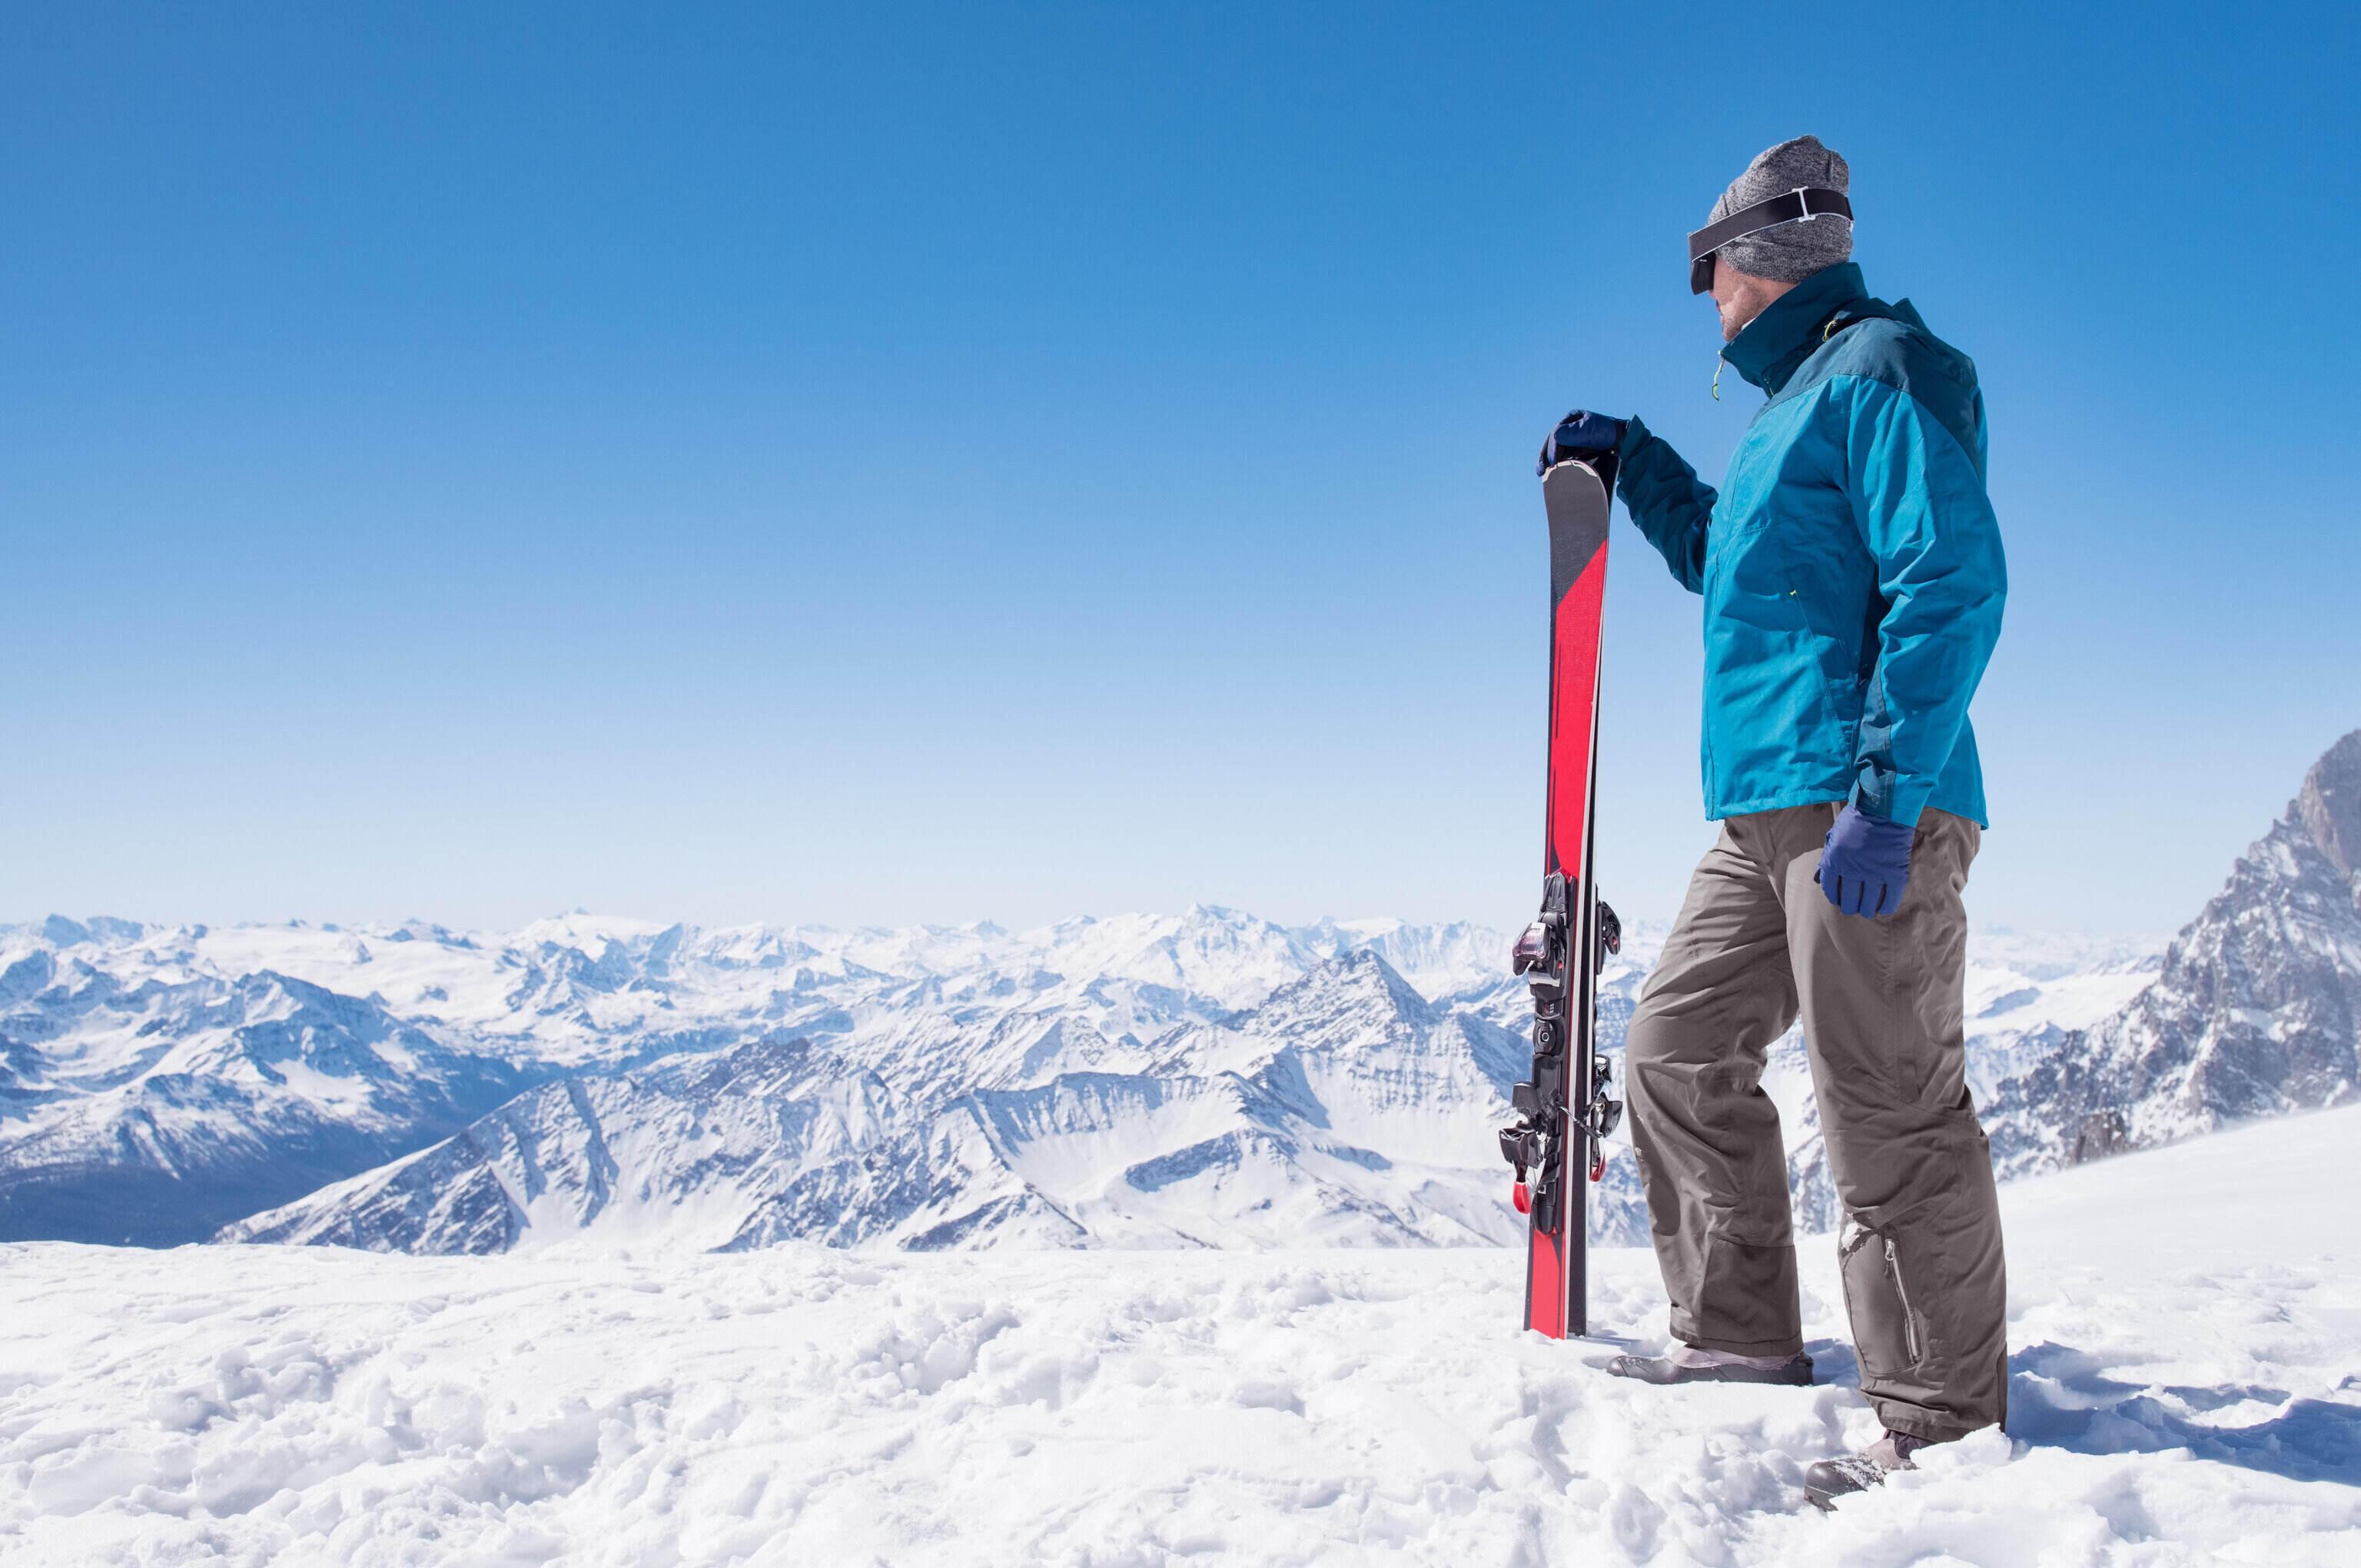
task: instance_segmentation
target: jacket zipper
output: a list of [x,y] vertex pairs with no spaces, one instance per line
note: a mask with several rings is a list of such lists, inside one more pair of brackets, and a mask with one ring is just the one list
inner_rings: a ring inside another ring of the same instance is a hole
[[1889,1274],[1903,1309],[1906,1352],[1914,1367],[1921,1361],[1921,1351],[1916,1319],[1903,1279],[1896,1245],[1890,1237],[1884,1240],[1884,1254]]

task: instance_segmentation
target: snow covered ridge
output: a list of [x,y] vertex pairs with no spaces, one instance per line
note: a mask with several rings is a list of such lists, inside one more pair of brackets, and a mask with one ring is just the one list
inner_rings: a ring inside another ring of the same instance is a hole
[[[2345,1201],[2360,1106],[2015,1183],[2002,1192],[2010,1262],[2011,1417],[1823,1518],[1801,1500],[1802,1468],[1869,1440],[1875,1421],[1858,1394],[1832,1242],[1800,1248],[1805,1323],[1819,1386],[1646,1387],[1599,1370],[1617,1343],[1554,1343],[1519,1331],[1522,1255],[1501,1248],[1159,1254],[1005,1250],[921,1257],[790,1244],[749,1254],[638,1257],[581,1245],[497,1258],[412,1257],[305,1248],[188,1248],[169,1256],[50,1243],[0,1246],[0,1559],[12,1563],[710,1563],[932,1565],[1747,1563],[2350,1564],[2361,1561],[2361,1210]],[[1662,1287],[1644,1248],[1595,1254],[1591,1301],[1600,1332],[1648,1352],[1667,1341]]]

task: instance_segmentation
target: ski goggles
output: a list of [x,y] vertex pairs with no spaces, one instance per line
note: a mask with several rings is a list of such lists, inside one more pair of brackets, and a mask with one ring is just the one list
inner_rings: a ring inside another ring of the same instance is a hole
[[1748,207],[1688,235],[1692,294],[1706,294],[1712,287],[1714,253],[1731,242],[1784,224],[1835,214],[1850,221],[1853,213],[1846,194],[1827,188],[1802,187]]

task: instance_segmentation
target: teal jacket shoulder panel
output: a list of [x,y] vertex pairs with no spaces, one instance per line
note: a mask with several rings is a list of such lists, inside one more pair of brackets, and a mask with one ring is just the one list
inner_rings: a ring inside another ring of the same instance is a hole
[[1973,363],[1967,356],[1932,335],[1907,300],[1889,308],[1865,302],[1894,314],[1836,318],[1837,329],[1802,366],[1778,397],[1802,395],[1827,380],[1850,376],[1886,385],[1914,400],[1949,433],[1982,473],[1985,453],[1983,405]]

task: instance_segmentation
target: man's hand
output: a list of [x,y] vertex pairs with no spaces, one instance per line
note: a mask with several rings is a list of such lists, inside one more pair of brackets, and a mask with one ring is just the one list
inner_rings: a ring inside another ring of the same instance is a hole
[[1828,901],[1841,912],[1872,918],[1898,909],[1907,883],[1915,828],[1867,815],[1847,804],[1825,838],[1822,860],[1814,876]]
[[1557,463],[1570,458],[1595,457],[1615,452],[1624,436],[1626,421],[1580,410],[1570,412],[1555,428],[1543,447],[1536,473],[1543,474]]

